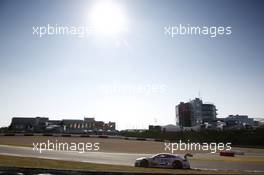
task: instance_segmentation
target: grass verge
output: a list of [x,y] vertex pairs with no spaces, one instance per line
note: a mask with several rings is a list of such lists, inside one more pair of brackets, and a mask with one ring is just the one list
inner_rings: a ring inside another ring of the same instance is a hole
[[242,172],[230,171],[216,171],[194,170],[181,170],[169,169],[147,168],[141,168],[129,166],[110,165],[104,164],[87,163],[83,162],[66,161],[60,160],[54,160],[37,158],[23,157],[0,155],[0,166],[5,166],[9,167],[11,166],[15,167],[32,168],[44,168],[51,169],[74,170],[96,171],[103,172],[122,172],[145,173],[162,173],[185,174],[243,174]]

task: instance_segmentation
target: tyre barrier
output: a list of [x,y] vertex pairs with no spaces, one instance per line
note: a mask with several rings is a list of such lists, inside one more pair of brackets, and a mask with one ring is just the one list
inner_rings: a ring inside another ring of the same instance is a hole
[[142,141],[146,141],[146,138],[136,138],[136,140]]
[[32,133],[28,133],[24,134],[24,136],[34,136],[34,134]]
[[110,138],[106,135],[99,135],[98,138]]
[[235,152],[229,151],[222,151],[218,154],[221,156],[234,157],[235,156]]
[[161,139],[154,139],[154,141],[159,142],[163,142],[163,140]]
[[53,134],[45,133],[44,132],[43,136],[53,136]]
[[13,133],[5,133],[4,136],[15,136],[15,134]]

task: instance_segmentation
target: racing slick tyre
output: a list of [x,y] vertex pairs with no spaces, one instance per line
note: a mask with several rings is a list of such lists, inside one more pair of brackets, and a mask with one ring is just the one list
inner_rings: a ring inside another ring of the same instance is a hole
[[144,159],[144,161],[143,159],[140,163],[140,167],[145,167],[146,169],[149,165],[148,161]]
[[172,165],[174,169],[182,169],[183,167],[182,163],[179,161],[174,161]]

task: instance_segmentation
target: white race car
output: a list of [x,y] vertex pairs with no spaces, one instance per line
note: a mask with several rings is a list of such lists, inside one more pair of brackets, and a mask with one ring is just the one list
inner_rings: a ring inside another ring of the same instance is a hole
[[136,167],[154,167],[167,168],[184,169],[188,169],[190,168],[190,164],[187,158],[188,157],[192,157],[192,155],[190,154],[185,154],[184,158],[178,155],[163,153],[160,154],[157,154],[153,156],[149,157],[144,157],[136,159],[135,164]]

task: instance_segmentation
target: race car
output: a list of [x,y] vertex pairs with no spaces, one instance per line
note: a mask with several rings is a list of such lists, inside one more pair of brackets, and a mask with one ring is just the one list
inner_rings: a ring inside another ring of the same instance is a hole
[[135,167],[154,167],[167,168],[184,169],[188,169],[190,168],[190,164],[187,158],[188,157],[192,157],[192,155],[190,154],[185,154],[184,158],[178,155],[177,155],[165,153],[159,153],[161,154],[157,154],[150,157],[143,157],[136,159],[135,163]]

